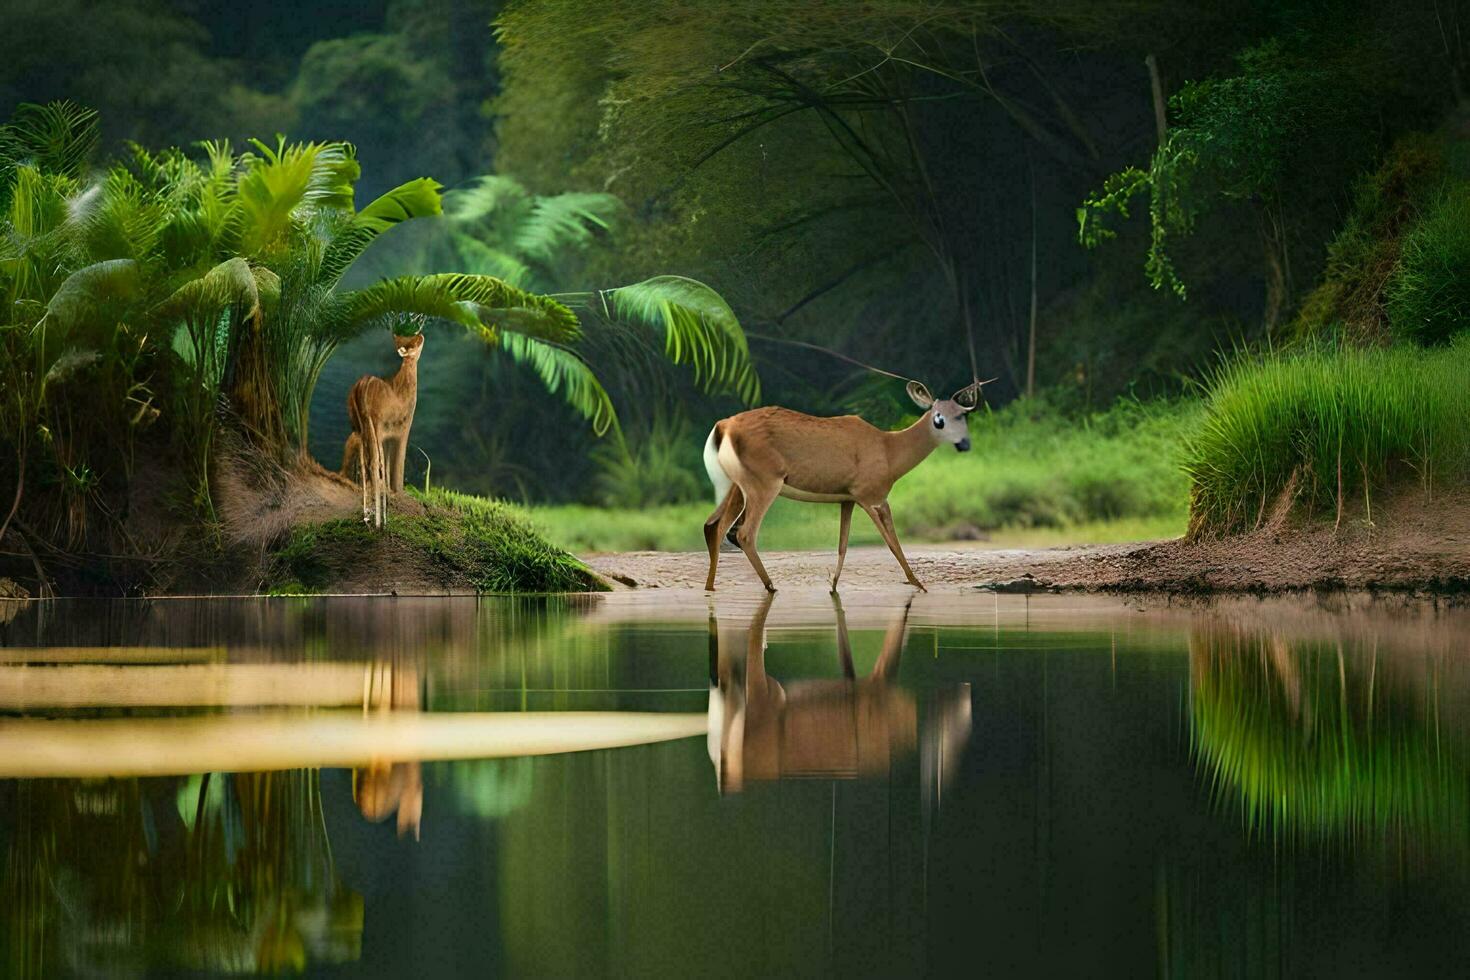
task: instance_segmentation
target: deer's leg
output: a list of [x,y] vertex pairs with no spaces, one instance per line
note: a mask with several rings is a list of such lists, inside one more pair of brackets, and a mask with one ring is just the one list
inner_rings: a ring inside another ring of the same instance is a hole
[[873,521],[891,552],[897,560],[909,583],[923,591],[927,591],[911,570],[900,545],[892,522],[891,511],[886,501],[876,505],[862,504],[865,511]]
[[908,616],[911,608],[912,595],[902,611],[886,631],[881,652],[870,674],[871,678],[886,680],[896,679],[903,648]]
[[376,490],[379,517],[378,526],[385,527],[388,522],[388,459],[386,445],[380,440],[377,453]]
[[368,457],[364,441],[358,436],[358,481],[361,487],[362,509],[362,515],[365,524],[371,523],[371,516],[369,504],[369,486],[371,477],[368,465]]
[[358,432],[354,431],[349,434],[345,444],[342,463],[340,471],[341,475],[351,479],[353,475],[352,467],[358,462],[358,457],[361,452],[361,439]]
[[404,473],[408,443],[408,431],[406,428],[396,441],[394,454],[391,458],[390,482],[389,489],[394,492],[404,492]]
[[834,589],[832,595],[837,631],[838,653],[844,677],[852,681],[855,677],[855,670],[852,657],[850,639],[844,610],[839,596]]
[[383,445],[376,425],[370,422],[363,441],[364,452],[363,463],[365,478],[371,480],[372,494],[372,519],[375,528],[381,528],[385,520],[383,501]]
[[743,495],[738,485],[732,484],[724,499],[716,508],[704,524],[704,534],[709,554],[709,565],[705,590],[714,591],[720,541],[729,530],[735,519],[742,511],[744,500]]
[[839,538],[836,568],[831,579],[831,593],[835,596],[837,592],[837,585],[843,568],[848,542],[854,501],[845,501],[840,504],[840,519]]
[[775,592],[774,587],[764,567],[757,550],[757,540],[763,517],[780,492],[781,480],[777,480],[740,488],[747,499],[742,525],[737,534],[737,540],[768,592]]

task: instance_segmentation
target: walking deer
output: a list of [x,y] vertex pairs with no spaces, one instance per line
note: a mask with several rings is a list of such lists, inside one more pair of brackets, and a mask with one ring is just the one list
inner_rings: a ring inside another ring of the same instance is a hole
[[979,382],[959,390],[951,399],[935,400],[924,385],[915,381],[907,385],[908,396],[925,412],[913,425],[898,431],[882,431],[857,416],[816,417],[777,407],[755,409],[721,420],[711,430],[704,448],[705,467],[716,491],[717,506],[703,528],[710,555],[706,591],[714,591],[720,541],[734,525],[735,539],[768,591],[775,590],[757,551],[757,538],[764,515],[778,496],[809,502],[837,503],[841,506],[837,563],[830,585],[834,593],[843,567],[854,505],[861,507],[872,520],[911,585],[925,589],[908,564],[897,537],[888,498],[892,486],[940,445],[947,444],[962,452],[971,448],[965,416],[978,405]]
[[417,367],[424,340],[422,333],[411,336],[395,336],[397,351],[403,362],[391,380],[368,375],[355,382],[348,395],[347,406],[352,429],[344,454],[343,473],[349,472],[355,455],[359,460],[359,480],[362,492],[364,522],[381,528],[386,521],[387,499],[389,491],[401,491],[408,438],[416,406],[417,390]]

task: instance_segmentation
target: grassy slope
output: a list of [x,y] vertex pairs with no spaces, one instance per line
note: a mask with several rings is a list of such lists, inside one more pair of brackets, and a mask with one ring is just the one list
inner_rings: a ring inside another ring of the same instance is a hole
[[[1187,486],[1177,448],[1198,418],[1193,404],[1147,405],[1127,402],[1079,423],[1021,404],[987,416],[971,417],[973,449],[968,455],[939,450],[897,485],[891,498],[900,532],[909,541],[945,541],[986,533],[993,542],[1021,544],[1097,543],[1177,536],[1186,525]],[[640,509],[609,509],[580,506],[531,507],[531,521],[551,540],[573,551],[702,550],[702,526],[713,504],[702,502]],[[761,546],[773,549],[835,548],[838,508],[779,500],[762,527]],[[859,514],[853,522],[854,544],[881,542],[871,524]]]
[[430,509],[425,516],[395,515],[383,532],[374,531],[355,518],[298,526],[272,556],[265,590],[277,593],[306,593],[324,591],[353,576],[361,566],[387,561],[416,567],[421,573],[445,584],[485,592],[553,592],[598,590],[604,586],[574,557],[548,543],[513,507],[480,498],[436,489],[426,494],[410,491]]
[[1228,365],[1214,379],[1202,426],[1187,448],[1187,466],[1194,482],[1192,526],[1202,532],[1227,533],[1248,530],[1260,522],[1289,485],[1309,513],[1331,517],[1343,506],[1361,502],[1370,520],[1374,493],[1395,483],[1415,481],[1432,491],[1465,482],[1470,473],[1470,337],[1432,352],[1404,346],[1387,349],[1310,350]]

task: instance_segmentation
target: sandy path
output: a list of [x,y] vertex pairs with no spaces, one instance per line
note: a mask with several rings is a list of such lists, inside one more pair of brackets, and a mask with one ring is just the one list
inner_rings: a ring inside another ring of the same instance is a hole
[[[1040,585],[1081,586],[1098,584],[1083,573],[1089,564],[1109,561],[1138,549],[1136,545],[1034,549],[1000,549],[917,546],[905,549],[912,568],[925,585],[994,585],[1024,589],[1025,576],[1031,575]],[[584,555],[591,568],[624,588],[703,588],[707,565],[706,554],[690,552],[631,552]],[[835,551],[764,551],[761,556],[777,588],[826,585],[835,567]],[[841,582],[849,587],[902,587],[906,581],[891,554],[883,546],[850,547]],[[722,553],[716,585],[744,587],[759,583],[747,559],[736,551]]]
[[[1272,592],[1305,589],[1378,589],[1464,596],[1470,593],[1470,499],[1469,495],[1446,496],[1376,514],[1377,523],[1343,520],[1340,527],[1322,521],[1289,527],[1277,525],[1235,537],[1193,541],[1173,540],[1114,545],[1024,549],[916,545],[906,551],[917,576],[929,586],[993,587],[1006,593],[1063,589],[1188,593],[1243,591]],[[634,588],[702,588],[707,565],[705,553],[638,553],[587,555],[588,564],[615,583]],[[835,551],[781,552],[763,552],[763,558],[777,588],[826,585],[835,565]],[[891,555],[881,545],[850,549],[842,581],[845,587],[903,586],[903,577]],[[718,583],[745,587],[759,582],[742,553],[722,553]]]

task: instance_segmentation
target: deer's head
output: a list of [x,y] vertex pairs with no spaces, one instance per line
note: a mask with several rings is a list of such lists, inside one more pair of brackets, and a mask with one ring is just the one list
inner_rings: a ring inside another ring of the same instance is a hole
[[971,445],[965,416],[977,407],[981,383],[976,382],[957,391],[950,399],[936,400],[922,382],[910,381],[907,386],[907,392],[916,405],[927,411],[925,417],[930,437],[937,443],[953,445],[957,451],[964,452],[969,450]]
[[397,352],[401,358],[407,361],[416,361],[420,356],[425,336],[421,333],[410,336],[394,336]]

